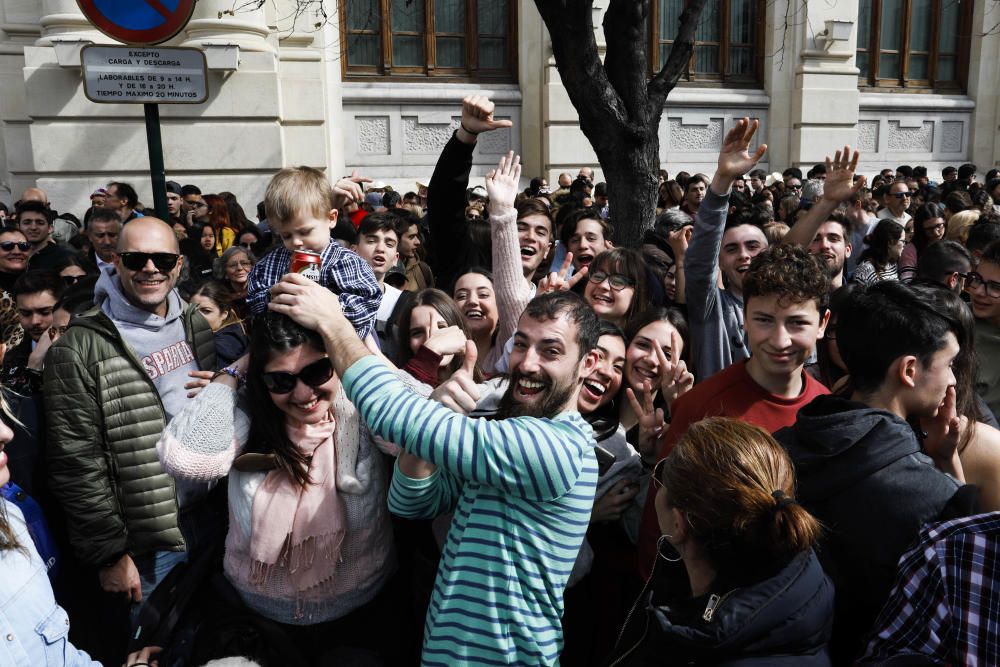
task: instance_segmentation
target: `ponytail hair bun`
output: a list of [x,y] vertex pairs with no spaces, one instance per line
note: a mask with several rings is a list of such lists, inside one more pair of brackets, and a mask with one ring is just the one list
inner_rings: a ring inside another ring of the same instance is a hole
[[699,543],[707,559],[718,568],[727,564],[784,562],[813,546],[821,534],[820,523],[795,500],[794,468],[784,449],[763,429],[739,420],[714,416],[692,425],[664,462],[662,477],[668,505],[685,512],[694,538]]

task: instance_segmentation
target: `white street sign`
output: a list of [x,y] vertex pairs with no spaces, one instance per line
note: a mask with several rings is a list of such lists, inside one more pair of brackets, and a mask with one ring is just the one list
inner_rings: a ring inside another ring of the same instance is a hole
[[198,49],[125,46],[106,46],[88,45],[81,51],[86,95],[94,103],[201,103],[207,99],[207,71],[204,53]]

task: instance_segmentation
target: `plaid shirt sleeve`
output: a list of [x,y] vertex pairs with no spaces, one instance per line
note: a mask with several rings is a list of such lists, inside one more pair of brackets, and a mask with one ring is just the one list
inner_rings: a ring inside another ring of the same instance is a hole
[[[377,312],[381,301],[382,293],[370,266],[356,254],[332,241],[322,253],[322,267],[320,283],[338,295],[344,314],[353,325],[362,339],[373,333]],[[291,254],[285,247],[278,247],[265,255],[253,268],[248,278],[247,302],[253,315],[266,312],[269,297],[269,289],[281,279],[288,271]]]
[[860,663],[866,665],[891,664],[891,658],[907,655],[918,655],[932,658],[937,665],[951,662],[952,632],[953,627],[948,597],[936,546],[933,542],[923,542],[901,558],[899,573],[892,591],[875,624],[876,631]]
[[251,271],[248,277],[247,288],[247,303],[252,314],[257,315],[265,313],[269,299],[269,290],[288,270],[290,258],[290,252],[285,247],[277,247],[264,255]]
[[323,253],[322,282],[339,296],[341,308],[362,339],[374,333],[375,322],[382,296],[382,292],[369,265],[355,253],[332,242]]

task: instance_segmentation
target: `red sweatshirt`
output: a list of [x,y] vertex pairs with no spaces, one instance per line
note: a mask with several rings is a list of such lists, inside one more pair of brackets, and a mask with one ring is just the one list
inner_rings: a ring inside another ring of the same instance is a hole
[[[706,417],[717,416],[731,417],[753,424],[773,433],[795,423],[798,410],[818,396],[828,394],[827,388],[803,371],[803,389],[799,396],[791,399],[769,393],[754,381],[746,369],[747,359],[733,364],[697,385],[674,403],[671,425],[660,441],[659,459],[667,456],[690,425]],[[645,504],[638,542],[639,571],[644,581],[650,575],[656,554],[656,544],[660,534],[654,504],[656,485],[651,485]]]

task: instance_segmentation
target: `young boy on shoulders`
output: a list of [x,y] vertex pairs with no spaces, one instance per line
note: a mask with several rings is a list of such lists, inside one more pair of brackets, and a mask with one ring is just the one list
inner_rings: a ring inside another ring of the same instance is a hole
[[332,240],[330,230],[336,226],[339,212],[338,199],[360,198],[360,189],[354,181],[346,179],[338,182],[336,189],[332,188],[324,173],[309,167],[284,168],[271,179],[265,194],[265,208],[270,227],[282,242],[282,246],[266,254],[253,268],[248,278],[247,301],[253,315],[265,312],[270,298],[269,291],[289,270],[293,252],[303,250],[320,254],[319,283],[339,295],[342,310],[363,340],[373,334],[382,293],[371,267],[361,257]]

